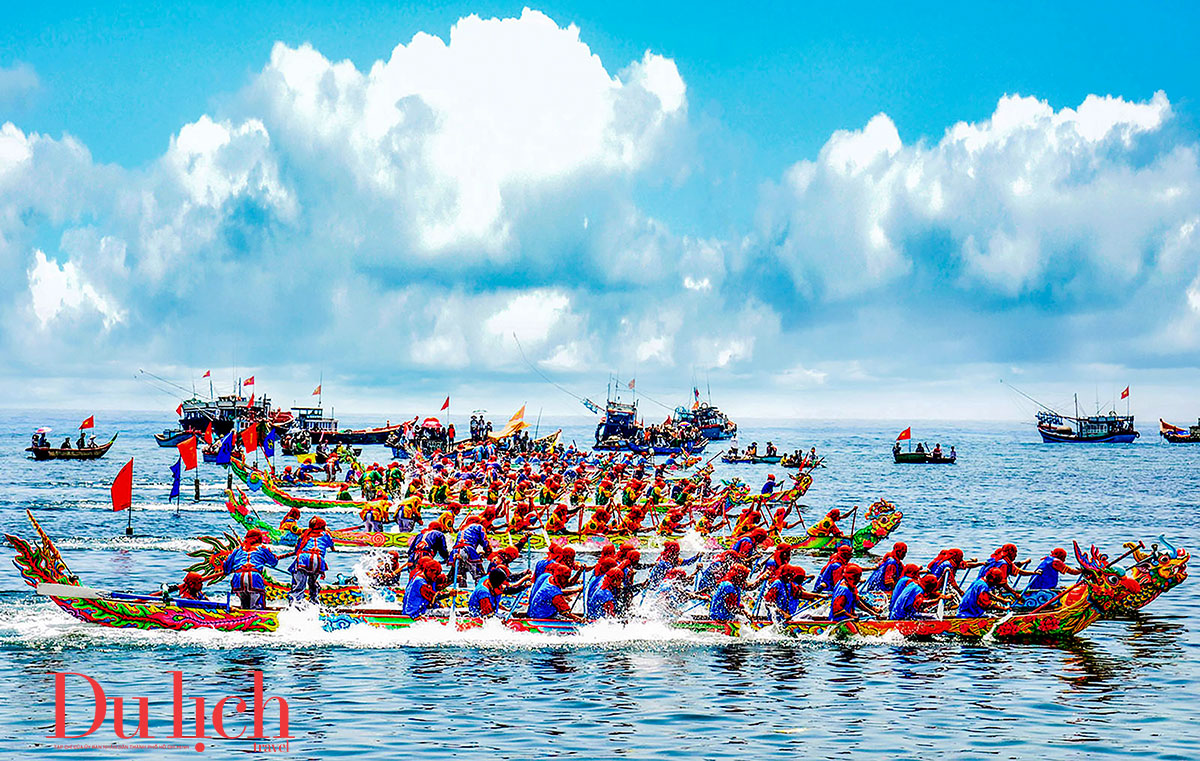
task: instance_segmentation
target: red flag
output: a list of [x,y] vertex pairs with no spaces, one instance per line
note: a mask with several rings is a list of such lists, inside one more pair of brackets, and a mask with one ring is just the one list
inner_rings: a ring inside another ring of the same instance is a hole
[[202,378],[207,378],[211,376],[211,371],[207,371],[203,374]]
[[182,404],[181,404],[177,406],[176,412],[177,416],[183,417],[182,416]]
[[911,427],[910,427],[903,430],[897,437],[897,441],[904,440],[911,440]]
[[94,416],[90,416],[79,425],[79,430],[89,429],[94,428]]
[[247,408],[253,407],[254,405],[255,394],[252,391],[252,394],[248,401],[247,406]]
[[177,445],[180,457],[184,465],[184,470],[191,470],[197,468],[197,438],[193,436]]
[[319,384],[312,393],[312,395],[320,395],[321,393],[321,385]]
[[244,449],[246,453],[252,452],[257,449],[257,427],[252,425],[244,430],[241,435]]
[[1120,396],[1121,399],[1125,399],[1129,397],[1130,393],[1130,388],[1127,386],[1122,392]]
[[204,435],[204,439],[206,443],[211,445],[213,442],[212,430],[212,425],[211,420],[207,425]]
[[253,375],[243,381],[243,386],[250,386],[254,385],[255,380]]
[[635,379],[631,379],[628,384],[628,389],[633,390],[635,387]]
[[441,408],[443,411],[448,409],[450,404],[450,398],[448,395]]
[[113,482],[110,490],[112,503],[114,512],[130,508],[132,503],[132,483],[133,459],[131,458],[122,468]]

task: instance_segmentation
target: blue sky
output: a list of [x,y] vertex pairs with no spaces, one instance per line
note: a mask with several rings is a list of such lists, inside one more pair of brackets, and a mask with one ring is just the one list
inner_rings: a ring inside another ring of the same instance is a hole
[[[1056,4],[907,8],[886,4],[744,8],[690,4],[538,4],[473,3],[418,6],[326,2],[22,7],[0,31],[0,124],[11,123],[7,154],[0,146],[0,254],[10,304],[2,319],[13,387],[32,375],[46,381],[29,403],[65,402],[75,378],[100,374],[114,406],[139,400],[131,368],[147,364],[181,378],[199,368],[251,366],[291,393],[324,371],[369,409],[373,398],[401,404],[456,384],[481,397],[517,395],[536,383],[506,337],[519,332],[533,362],[583,393],[595,395],[611,370],[680,397],[701,374],[751,415],[1012,416],[1012,399],[995,389],[1001,375],[1061,397],[1069,388],[1136,384],[1154,415],[1195,415],[1188,403],[1200,342],[1200,232],[1197,231],[1195,7]],[[463,33],[447,48],[408,44],[418,32],[448,41],[456,23]],[[506,23],[459,22],[472,14]]]

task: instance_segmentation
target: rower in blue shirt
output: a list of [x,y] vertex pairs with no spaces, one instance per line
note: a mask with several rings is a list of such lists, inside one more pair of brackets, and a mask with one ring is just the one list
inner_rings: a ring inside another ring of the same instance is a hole
[[334,549],[334,543],[323,518],[316,516],[310,520],[308,529],[301,533],[296,545],[295,558],[289,569],[292,575],[292,588],[289,598],[294,601],[307,597],[312,603],[319,602],[319,579],[323,577],[327,569],[324,553]]
[[241,607],[249,609],[265,609],[265,591],[264,570],[266,566],[277,567],[278,559],[266,544],[267,538],[263,531],[256,529],[249,529],[246,534],[241,546],[230,552],[225,558],[222,569],[225,574],[230,576],[231,591],[238,596]]

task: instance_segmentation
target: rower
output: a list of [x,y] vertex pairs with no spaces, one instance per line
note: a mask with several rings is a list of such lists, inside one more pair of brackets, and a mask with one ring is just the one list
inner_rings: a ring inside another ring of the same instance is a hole
[[768,440],[766,447],[766,456],[773,457],[777,455],[777,448],[772,444],[774,443]]
[[579,616],[571,612],[571,605],[566,598],[569,591],[565,588],[570,579],[570,571],[566,566],[554,564],[550,568],[546,580],[532,592],[529,607],[529,618],[541,620],[552,619],[580,620]]
[[292,588],[290,596],[291,601],[297,601],[306,597],[313,603],[318,603],[319,579],[323,577],[326,571],[325,552],[335,549],[332,537],[326,529],[326,522],[320,516],[315,516],[309,520],[309,528],[302,533],[297,541],[296,558],[288,569],[292,574]]
[[739,563],[732,566],[714,590],[709,612],[710,619],[716,621],[727,621],[734,620],[738,614],[750,618],[741,601],[741,594],[745,589],[749,570],[746,566]]
[[885,554],[881,561],[874,569],[865,586],[867,591],[875,591],[880,590],[890,593],[894,588],[900,576],[904,566],[903,561],[907,554],[907,545],[903,542],[896,542],[891,551]]
[[942,596],[937,592],[939,581],[937,577],[928,574],[915,581],[908,583],[892,603],[889,610],[890,618],[898,620],[923,618],[927,612]]
[[468,615],[485,618],[493,616],[500,610],[501,597],[506,590],[507,573],[498,567],[489,572],[477,586],[467,602]]
[[834,536],[839,537],[844,536],[843,532],[839,529],[836,523],[842,516],[841,511],[837,508],[833,508],[820,520],[809,527],[807,533],[812,537]]
[[609,523],[609,512],[607,508],[603,506],[598,506],[584,526],[582,533],[595,535],[598,534],[602,535],[607,534],[610,528]]
[[1014,576],[1031,576],[1035,575],[1033,571],[1027,571],[1016,564],[1016,558],[1018,554],[1018,549],[1016,545],[1011,543],[1006,543],[996,550],[988,560],[982,565],[977,578],[981,578],[993,569],[998,568],[1004,573],[1001,587],[1016,597],[1020,597],[1020,593],[1008,583],[1008,579]]
[[240,547],[234,549],[227,555],[223,565],[223,572],[231,577],[231,592],[238,596],[241,608],[252,609],[265,609],[265,593],[264,570],[265,566],[277,567],[278,559],[266,544],[267,538],[263,532],[257,529],[249,529]]
[[663,544],[663,548],[655,564],[650,570],[648,576],[648,583],[653,586],[659,584],[670,570],[695,563],[701,558],[700,553],[687,560],[680,560],[680,546],[677,540],[668,540]]
[[967,588],[958,607],[957,617],[972,618],[985,616],[990,612],[1004,611],[1004,606],[994,595],[995,589],[1007,586],[1005,572],[1002,567],[993,567],[985,572]]
[[467,522],[463,529],[458,533],[454,547],[455,558],[458,564],[458,578],[454,581],[457,585],[469,571],[474,581],[478,581],[484,575],[483,566],[484,559],[492,553],[492,548],[482,524],[477,516],[472,516]]
[[1036,590],[1046,590],[1055,589],[1059,583],[1059,574],[1064,573],[1072,575],[1078,575],[1082,573],[1082,569],[1076,569],[1066,565],[1065,561],[1067,556],[1065,549],[1061,548],[1056,548],[1043,559],[1035,570],[1026,588],[1026,592]]
[[[779,481],[775,481],[775,473],[767,473],[767,481],[762,486],[761,494],[769,496],[774,494],[776,489],[779,489]],[[770,447],[766,450],[770,451]]]
[[418,495],[407,497],[399,503],[395,516],[395,522],[400,533],[405,533],[412,531],[423,519],[420,512],[421,497]]
[[929,573],[939,579],[939,589],[943,588],[948,584],[949,588],[955,590],[961,597],[963,590],[956,581],[956,575],[957,571],[973,567],[964,561],[963,550],[956,548],[942,550],[929,564],[928,567]]
[[778,623],[791,618],[798,610],[800,601],[822,600],[824,596],[804,591],[803,586],[808,573],[800,566],[784,565],[779,567],[777,577],[765,590],[763,600],[767,607],[768,614],[774,622]]
[[587,603],[587,619],[614,618],[617,613],[617,596],[620,592],[625,580],[625,574],[618,568],[612,568],[605,573],[598,588],[593,592],[589,592]]
[[844,566],[848,564],[852,556],[852,548],[848,545],[841,545],[823,568],[817,577],[813,592],[833,591],[841,581]]
[[183,581],[179,586],[177,597],[189,600],[204,601],[208,600],[203,591],[203,587],[205,579],[201,574],[194,572],[188,572]]
[[405,616],[415,619],[423,616],[428,611],[436,597],[438,581],[443,572],[441,566],[437,561],[427,557],[423,557],[417,566],[417,571],[410,580],[406,588],[403,600],[402,611]]
[[859,608],[864,609],[877,618],[881,617],[880,612],[862,598],[857,587],[862,575],[863,570],[859,565],[852,563],[846,563],[842,569],[841,580],[835,589],[831,598],[829,621],[842,621],[857,620]]
[[279,530],[282,534],[281,543],[290,544],[294,544],[300,535],[301,531],[298,526],[298,522],[301,516],[300,508],[292,507],[281,521],[279,525]]
[[364,527],[367,532],[383,532],[384,528],[384,523],[389,521],[388,508],[388,503],[384,500],[378,500],[366,503],[360,511],[360,517],[363,521]]
[[914,564],[906,564],[903,569],[899,578],[893,588],[889,596],[889,610],[906,588],[910,584],[919,580],[922,575],[920,567]]
[[408,549],[408,557],[410,565],[414,563],[422,557],[433,557],[437,555],[441,557],[443,562],[449,562],[450,556],[442,526],[439,521],[433,521],[425,530],[413,536]]

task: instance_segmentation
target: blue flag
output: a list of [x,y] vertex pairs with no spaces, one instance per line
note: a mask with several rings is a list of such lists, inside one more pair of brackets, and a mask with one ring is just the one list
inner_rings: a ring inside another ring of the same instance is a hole
[[180,457],[170,468],[173,478],[173,482],[169,499],[180,497],[181,487],[182,461]]
[[217,454],[216,463],[222,465],[228,465],[231,461],[232,457],[233,439],[234,433],[231,431],[222,441]]
[[275,429],[273,427],[267,435],[262,444],[264,456],[269,458],[274,456],[274,446],[277,438]]

